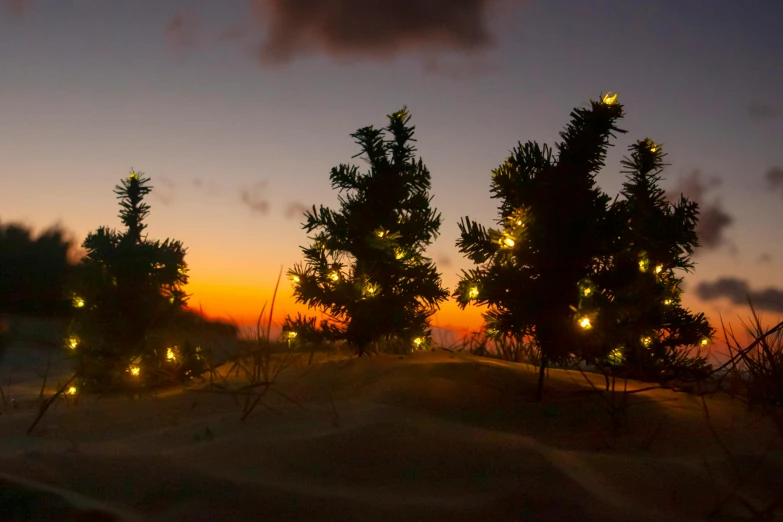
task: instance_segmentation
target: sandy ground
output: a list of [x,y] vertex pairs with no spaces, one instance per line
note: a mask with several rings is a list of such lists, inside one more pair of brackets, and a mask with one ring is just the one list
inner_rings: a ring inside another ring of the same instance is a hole
[[[748,413],[741,402],[724,397],[706,399],[662,389],[633,395],[616,437],[606,403],[578,373],[554,370],[548,375],[545,402],[533,403],[536,375],[531,367],[441,351],[404,356],[383,355],[359,359],[321,359],[307,367],[306,360],[281,375],[276,389],[245,423],[240,421],[241,409],[231,396],[177,389],[151,397],[79,398],[60,401],[28,438],[24,433],[36,414],[22,402],[0,415],[0,520],[127,520],[174,521],[289,520],[373,521],[511,521],[532,520],[659,521],[704,520],[712,512],[717,520],[751,520],[751,509],[762,510],[783,497],[783,440],[772,419]],[[783,519],[783,503],[775,519]]]

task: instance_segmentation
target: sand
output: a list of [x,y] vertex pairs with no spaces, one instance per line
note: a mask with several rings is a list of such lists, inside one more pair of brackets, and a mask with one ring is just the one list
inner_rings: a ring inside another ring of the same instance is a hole
[[[192,521],[270,520],[391,521],[508,521],[535,520],[656,521],[703,520],[712,513],[718,521],[751,519],[751,509],[763,510],[783,497],[783,440],[772,418],[749,412],[741,402],[724,396],[705,399],[665,389],[632,395],[625,421],[613,425],[605,403],[578,372],[551,370],[543,404],[533,403],[536,375],[533,367],[441,351],[403,356],[381,355],[358,359],[321,358],[308,367],[305,360],[282,374],[272,393],[245,423],[240,421],[241,409],[230,396],[177,389],[145,398],[113,397],[60,401],[29,437],[24,434],[36,413],[23,405],[0,416],[0,520],[105,520]],[[783,503],[775,516],[783,520]],[[629,390],[643,385],[629,381]]]

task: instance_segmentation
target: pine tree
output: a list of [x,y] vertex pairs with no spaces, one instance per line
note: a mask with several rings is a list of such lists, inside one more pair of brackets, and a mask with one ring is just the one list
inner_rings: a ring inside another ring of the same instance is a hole
[[550,148],[531,141],[514,149],[506,162],[492,172],[491,192],[494,199],[500,199],[498,229],[488,229],[466,217],[459,224],[461,236],[457,243],[461,252],[479,266],[465,272],[454,294],[461,308],[470,304],[487,305],[489,310],[484,315],[489,335],[494,337],[533,338],[541,349],[541,360],[537,400],[542,397],[544,371],[547,366],[567,359],[595,344],[590,333],[591,320],[576,313],[580,290],[599,261],[612,254],[614,226],[608,208],[609,198],[595,186],[595,176],[603,165],[610,138],[617,132],[625,132],[614,125],[623,115],[622,105],[616,102],[616,97],[608,94],[587,108],[575,108],[571,114],[571,121],[561,135],[563,141],[557,144],[558,155],[555,159]]
[[187,299],[182,287],[188,282],[185,249],[180,241],[167,239],[163,242],[149,239],[144,232],[150,207],[143,199],[151,192],[150,179],[132,171],[115,189],[121,208],[119,216],[126,228],[122,233],[104,226],[88,235],[82,245],[86,251],[73,284],[73,302],[76,312],[73,328],[66,341],[76,358],[78,379],[84,391],[105,391],[185,380],[200,364],[194,347],[178,341],[175,324],[182,315]]
[[[441,285],[441,279],[433,262],[424,255],[425,248],[437,237],[442,218],[431,206],[429,171],[420,159],[416,161],[413,135],[415,127],[408,125],[411,114],[405,108],[388,116],[390,124],[384,129],[362,128],[352,135],[369,165],[369,171],[362,175],[357,167],[344,164],[332,169],[330,177],[332,187],[339,191],[340,211],[322,207],[306,212],[303,227],[313,244],[302,248],[306,260],[289,271],[297,301],[324,312],[332,321],[327,336],[347,341],[361,357],[370,345],[382,340],[400,343],[407,347],[424,348],[430,342],[429,318],[448,295]],[[314,322],[302,318],[286,322],[291,329],[298,323],[314,326]]]
[[627,179],[620,194],[625,198],[615,206],[622,224],[618,252],[613,256],[611,265],[597,272],[593,280],[602,291],[581,297],[580,308],[585,314],[600,307],[600,334],[607,349],[611,350],[611,363],[628,376],[645,380],[665,380],[685,376],[694,377],[709,371],[705,357],[691,355],[692,348],[706,345],[714,332],[703,313],[694,314],[681,306],[682,278],[677,276],[678,271],[690,272],[694,266],[690,256],[699,245],[696,230],[698,220],[698,205],[683,196],[674,205],[666,199],[664,191],[659,185],[664,167],[662,146],[647,138],[629,146],[630,158],[625,157],[622,162]]

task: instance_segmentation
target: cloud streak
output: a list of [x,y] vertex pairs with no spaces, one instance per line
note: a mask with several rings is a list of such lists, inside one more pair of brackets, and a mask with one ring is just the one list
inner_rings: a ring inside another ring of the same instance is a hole
[[781,191],[781,195],[783,195],[783,168],[776,166],[777,167],[772,167],[765,173],[764,177],[767,183],[768,187],[774,191]]
[[669,201],[676,201],[682,195],[699,204],[700,213],[698,225],[696,230],[699,236],[701,247],[706,250],[714,250],[726,244],[725,230],[734,222],[734,218],[724,208],[721,201],[716,199],[708,203],[704,198],[708,192],[722,183],[719,178],[704,180],[699,170],[695,170],[688,175],[681,179],[677,185],[667,194]]
[[254,213],[265,215],[269,213],[270,203],[265,195],[266,189],[268,185],[268,181],[261,181],[250,187],[246,188],[240,190],[240,200]]
[[355,57],[390,58],[407,51],[452,51],[460,53],[470,53],[490,48],[494,42],[487,25],[488,12],[493,0],[406,0],[384,1],[352,0],[252,0],[254,16],[264,36],[257,48],[257,58],[264,64],[281,64],[309,54],[321,53],[337,58]]
[[712,282],[702,282],[696,287],[695,292],[698,297],[705,301],[710,301],[725,298],[736,305],[746,305],[749,298],[757,310],[776,312],[783,312],[783,289],[770,287],[760,290],[752,290],[746,280],[730,277],[724,277]]

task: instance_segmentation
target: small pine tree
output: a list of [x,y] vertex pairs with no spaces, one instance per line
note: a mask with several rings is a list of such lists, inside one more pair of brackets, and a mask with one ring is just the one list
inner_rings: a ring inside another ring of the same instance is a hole
[[616,97],[608,94],[587,108],[576,108],[557,148],[559,157],[554,158],[548,147],[529,142],[514,149],[506,162],[492,172],[491,192],[493,198],[500,200],[498,229],[488,229],[466,217],[459,224],[461,236],[457,243],[460,251],[479,266],[464,273],[453,296],[463,308],[469,304],[488,305],[488,311],[484,314],[488,333],[497,339],[532,337],[541,349],[541,359],[537,399],[541,400],[545,367],[568,358],[589,346],[585,330],[591,324],[575,314],[579,296],[579,285],[593,272],[596,261],[608,257],[612,248],[612,223],[608,209],[609,198],[595,185],[595,176],[603,165],[610,138],[617,132],[625,132],[614,125],[623,115],[622,105],[616,102]]
[[[360,175],[358,167],[344,164],[332,169],[330,177],[332,187],[339,191],[340,211],[322,207],[306,212],[303,227],[311,235],[312,245],[302,248],[306,260],[289,271],[297,302],[322,311],[334,321],[328,337],[347,341],[361,357],[373,343],[384,340],[418,348],[424,348],[430,340],[429,318],[448,295],[441,285],[441,279],[433,262],[424,255],[425,248],[437,237],[442,218],[430,205],[430,173],[421,160],[415,161],[413,142],[414,127],[408,125],[411,114],[405,108],[390,115],[387,129],[365,127],[352,134],[369,164],[369,172]],[[287,321],[290,329],[301,323],[316,324],[305,319]],[[385,141],[386,131],[392,136]]]
[[592,279],[595,287],[585,286],[580,299],[580,312],[586,316],[597,309],[601,319],[596,325],[606,349],[611,355],[610,363],[628,376],[645,380],[666,380],[679,377],[703,375],[709,369],[704,357],[691,355],[692,348],[707,344],[715,333],[703,313],[695,314],[683,308],[681,302],[682,277],[678,277],[676,271],[690,272],[695,264],[690,260],[694,249],[699,246],[696,228],[698,221],[698,205],[683,196],[674,205],[666,199],[664,191],[659,185],[664,167],[662,146],[647,138],[629,146],[630,156],[622,160],[627,179],[620,194],[625,198],[614,207],[621,227],[617,252],[613,257],[611,265],[599,270]]
[[178,343],[174,323],[183,312],[187,297],[182,288],[188,281],[185,250],[181,242],[167,239],[162,242],[150,239],[143,233],[150,206],[143,201],[152,188],[143,173],[131,172],[115,190],[121,209],[119,216],[126,228],[122,233],[104,226],[88,235],[83,244],[86,254],[79,267],[73,285],[73,304],[77,312],[66,346],[75,352],[78,379],[84,391],[106,391],[185,380],[200,365],[195,349],[187,343]]

